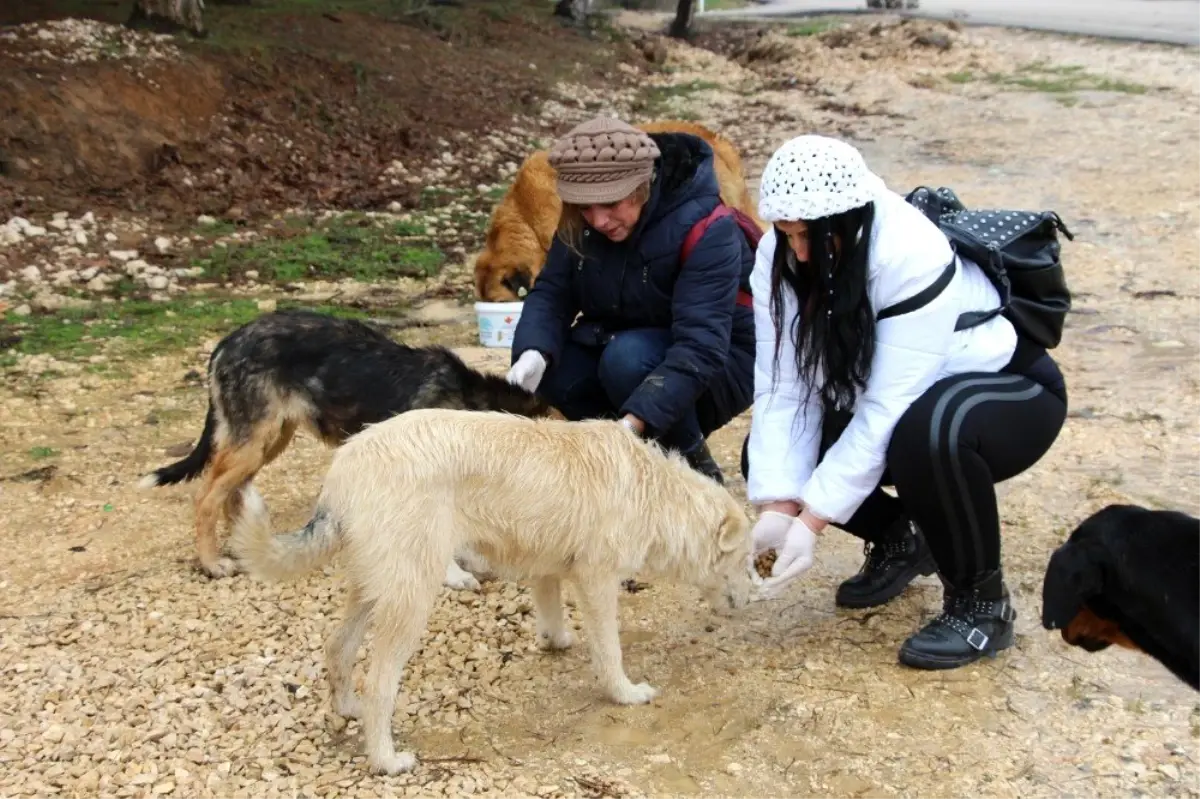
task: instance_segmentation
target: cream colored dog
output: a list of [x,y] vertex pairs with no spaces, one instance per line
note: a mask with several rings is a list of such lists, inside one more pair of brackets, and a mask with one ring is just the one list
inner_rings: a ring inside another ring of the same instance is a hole
[[[739,502],[719,484],[691,469],[682,457],[642,440],[614,421],[538,420],[495,412],[424,409],[410,411],[366,428],[336,449],[311,521],[301,530],[274,536],[266,508],[253,486],[244,489],[244,512],[235,525],[231,546],[251,576],[274,580],[294,577],[323,564],[341,549],[350,589],[346,617],[325,645],[334,712],[363,719],[368,763],[373,770],[393,774],[411,769],[417,760],[411,752],[395,752],[390,731],[395,697],[405,664],[417,647],[454,551],[468,545],[502,578],[532,580],[539,644],[549,650],[572,645],[559,591],[563,579],[572,583],[586,627],[592,663],[604,691],[617,704],[651,702],[658,690],[646,683],[633,684],[624,671],[618,631],[618,591],[621,579],[643,573],[700,586],[714,610],[738,609],[750,600],[755,584],[750,571],[750,523]],[[374,621],[377,639],[367,679],[365,708],[356,698],[350,674],[369,619]]]

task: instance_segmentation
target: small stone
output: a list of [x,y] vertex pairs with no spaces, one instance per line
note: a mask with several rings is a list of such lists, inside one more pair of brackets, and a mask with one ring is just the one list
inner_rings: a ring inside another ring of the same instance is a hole
[[212,226],[217,224],[217,220],[212,216],[205,214],[200,214],[197,219],[198,224],[206,226]]
[[165,253],[170,250],[172,243],[170,239],[165,237],[157,237],[154,241],[154,245],[159,253]]
[[45,235],[47,232],[45,228],[31,225],[24,230],[23,232],[26,237],[36,237]]
[[53,724],[42,733],[42,739],[51,743],[59,743],[64,739],[65,735],[64,729],[61,725]]
[[31,265],[21,270],[20,273],[21,277],[27,282],[36,283],[41,281],[41,271],[37,266]]
[[260,300],[256,303],[259,311],[265,313],[271,313],[275,311],[277,307],[277,301],[274,299],[268,299],[264,300]]
[[743,766],[740,764],[735,762],[733,763],[729,763],[725,768],[726,771],[731,774],[738,774],[743,770]]
[[139,253],[135,250],[111,250],[108,254],[110,258],[124,263],[137,259]]
[[256,270],[247,270],[244,274],[247,279],[253,280],[257,280],[260,273]]
[[165,290],[169,284],[169,279],[162,275],[152,275],[146,279],[146,285],[153,290]]
[[66,230],[68,226],[67,220],[63,219],[56,219],[58,218],[52,220],[48,223],[50,227],[52,227],[58,230]]
[[31,315],[32,311],[30,304],[22,304],[13,309],[13,313],[14,315],[23,317]]
[[73,239],[76,244],[80,246],[86,246],[88,243],[88,237],[85,231],[79,230],[74,233]]
[[657,764],[670,764],[672,759],[669,754],[663,753],[655,753],[648,756],[647,759],[650,763]]

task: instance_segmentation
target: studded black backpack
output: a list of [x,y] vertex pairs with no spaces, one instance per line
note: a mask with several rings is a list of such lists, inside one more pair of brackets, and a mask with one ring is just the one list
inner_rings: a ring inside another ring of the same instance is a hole
[[921,185],[904,197],[942,229],[956,253],[978,264],[996,287],[1001,299],[999,308],[963,313],[956,324],[956,331],[973,327],[1001,314],[1010,320],[1019,334],[1048,349],[1056,347],[1061,340],[1065,318],[1072,304],[1060,257],[1059,231],[1070,240],[1074,238],[1058,215],[1052,211],[968,210],[950,188],[942,187],[934,190]]

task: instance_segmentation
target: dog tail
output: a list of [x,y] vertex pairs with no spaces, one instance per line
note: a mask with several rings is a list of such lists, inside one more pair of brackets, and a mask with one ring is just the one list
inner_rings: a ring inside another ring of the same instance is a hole
[[253,485],[249,484],[242,489],[243,508],[241,514],[234,524],[230,547],[246,572],[257,579],[272,581],[292,579],[324,564],[337,552],[342,543],[341,528],[328,508],[318,503],[311,520],[301,529],[277,535],[273,532],[268,510],[262,497]]
[[204,427],[199,440],[191,452],[183,459],[146,474],[138,483],[138,488],[142,490],[164,485],[170,485],[192,480],[203,472],[212,454],[212,445],[216,424],[214,409],[210,403],[205,419]]

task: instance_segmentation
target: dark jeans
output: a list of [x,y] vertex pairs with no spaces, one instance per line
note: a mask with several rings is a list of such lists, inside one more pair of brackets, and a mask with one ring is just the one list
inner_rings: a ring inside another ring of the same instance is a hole
[[[994,486],[1032,467],[1049,450],[1066,420],[1067,402],[1061,374],[1048,355],[1023,374],[1010,372],[958,374],[938,381],[913,403],[896,424],[887,452],[887,467],[880,484],[846,523],[837,526],[867,541],[875,541],[903,516],[918,524],[933,554],[940,573],[954,585],[968,585],[981,576],[1000,567],[1000,523]],[[830,414],[824,421],[820,459],[849,423],[849,414]],[[748,438],[742,449],[742,474],[748,475]],[[884,493],[881,486],[894,486],[897,498]]]
[[[654,369],[662,363],[672,342],[670,330],[656,328],[640,328],[617,332],[607,344],[593,347],[569,340],[564,344],[559,361],[548,368],[537,392],[570,419],[617,418],[619,409]],[[751,389],[739,390],[732,374],[719,375],[713,383],[671,428],[656,437],[665,446],[687,454],[700,446],[711,432],[722,427],[749,406]]]

